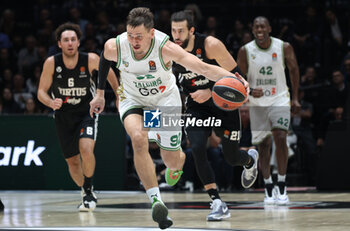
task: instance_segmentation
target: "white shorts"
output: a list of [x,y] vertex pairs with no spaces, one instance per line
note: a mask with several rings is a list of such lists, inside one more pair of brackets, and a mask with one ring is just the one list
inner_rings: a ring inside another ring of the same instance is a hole
[[[163,115],[171,115],[172,120],[176,121],[181,118],[182,107],[182,103],[178,89],[174,87],[174,89],[168,92],[167,95],[163,95],[160,97],[150,99],[149,100],[147,96],[142,98],[128,97],[119,102],[119,109],[120,117],[123,123],[124,116],[129,111],[136,108],[139,108],[143,110],[144,128],[146,124],[145,120],[145,113],[149,113],[147,114],[150,115],[150,110],[158,110],[162,113],[158,121],[162,122]],[[156,142],[161,149],[168,150],[177,150],[181,148],[182,130],[180,124],[175,124],[170,127],[163,124],[159,127],[154,127],[144,129],[149,129],[148,136],[149,141]]]
[[290,110],[290,104],[288,103],[287,105],[279,106],[271,106],[267,107],[255,106],[250,106],[249,110],[252,135],[252,142],[255,146],[260,143],[268,136],[272,135],[271,129],[272,130],[276,128],[288,131],[289,128],[291,115]]

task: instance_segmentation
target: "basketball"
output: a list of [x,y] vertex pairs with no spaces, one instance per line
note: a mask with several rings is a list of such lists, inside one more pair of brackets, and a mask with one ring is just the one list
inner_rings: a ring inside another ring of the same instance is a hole
[[240,107],[245,101],[247,97],[247,93],[243,83],[241,80],[234,76],[226,76],[217,81],[214,86],[212,92],[212,96],[213,100],[216,105],[217,106],[223,110],[230,111],[234,110]]

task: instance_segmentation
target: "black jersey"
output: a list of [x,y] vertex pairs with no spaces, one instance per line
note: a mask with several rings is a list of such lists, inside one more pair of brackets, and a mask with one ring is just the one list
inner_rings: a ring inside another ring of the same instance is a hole
[[[201,75],[199,75],[188,70],[184,67],[174,62],[173,67],[173,72],[176,77],[181,88],[184,93],[188,95],[190,93],[194,92],[199,89],[203,89],[212,88],[215,83],[207,78]],[[198,33],[195,33],[194,47],[192,51],[190,52],[206,63],[218,65],[215,60],[211,60],[207,58],[205,49],[204,44],[205,38],[206,40],[207,35],[202,34]],[[190,96],[187,98],[187,104],[195,103]]]
[[51,88],[52,96],[55,98],[61,98],[63,101],[63,106],[57,111],[71,111],[69,112],[78,111],[89,111],[89,103],[92,99],[95,94],[96,90],[96,85],[91,76],[89,71],[88,64],[88,54],[79,52],[79,56],[77,64],[74,69],[68,69],[65,65],[63,61],[62,52],[54,56],[55,66],[53,78],[53,82]]

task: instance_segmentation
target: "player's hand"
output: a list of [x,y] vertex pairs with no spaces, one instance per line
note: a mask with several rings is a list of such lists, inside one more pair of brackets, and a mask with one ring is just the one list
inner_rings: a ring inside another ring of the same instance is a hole
[[301,109],[301,106],[298,100],[293,100],[291,101],[291,105],[292,109],[291,107],[292,114],[293,113],[297,114]]
[[63,103],[63,100],[61,98],[57,98],[53,100],[52,101],[50,107],[54,110],[56,110],[60,109]]
[[90,103],[90,115],[93,119],[93,115],[94,113],[99,114],[104,110],[105,102],[105,97],[98,94],[96,94],[92,101]]
[[210,99],[212,93],[210,89],[199,89],[192,93],[190,93],[190,95],[195,102],[199,103],[203,103]]
[[248,96],[250,92],[249,83],[250,82],[247,82],[237,71],[235,74],[235,78],[236,77],[242,81],[246,90],[247,94]]
[[252,90],[251,95],[255,98],[259,98],[263,96],[264,95],[263,90],[262,88],[255,88],[253,89]]

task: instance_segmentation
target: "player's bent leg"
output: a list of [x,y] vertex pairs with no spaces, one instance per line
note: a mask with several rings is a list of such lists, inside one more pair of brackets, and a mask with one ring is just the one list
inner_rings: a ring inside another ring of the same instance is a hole
[[165,165],[167,166],[166,173],[166,181],[168,185],[172,186],[176,184],[180,179],[183,173],[182,169],[185,161],[186,155],[180,149],[178,150],[171,151],[162,149],[161,151],[161,155]]
[[148,151],[149,146],[148,137],[148,131],[143,129],[142,122],[143,124],[143,117],[138,114],[128,114],[124,119],[124,126],[127,132],[131,139],[134,155],[134,162],[135,168],[140,179],[143,185],[146,190],[154,187],[158,187],[158,184],[156,176],[154,164],[152,159]]
[[74,155],[74,156],[67,158],[66,157],[66,161],[68,166],[69,172],[73,180],[77,185],[77,186],[82,187],[84,179],[83,174],[83,170],[80,158],[80,155]]

